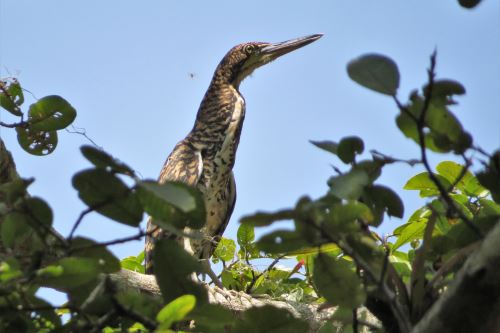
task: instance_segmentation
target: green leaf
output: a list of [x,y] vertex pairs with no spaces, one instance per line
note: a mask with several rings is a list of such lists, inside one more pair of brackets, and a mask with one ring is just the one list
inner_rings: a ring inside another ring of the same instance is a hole
[[321,252],[322,253],[328,253],[334,256],[339,255],[343,252],[341,250],[336,244],[332,243],[326,243],[328,244],[323,244],[319,246],[302,248],[298,250],[288,252],[287,255],[292,256],[299,256],[296,258],[306,255],[316,254]]
[[416,239],[422,239],[423,235],[427,221],[426,219],[425,222],[416,222],[407,224],[400,232],[396,241],[392,248],[393,251],[397,250],[401,246],[410,242]]
[[63,129],[70,125],[74,120],[76,116],[76,111],[63,97],[53,95],[55,96],[47,96],[42,98],[30,106],[28,113],[28,121],[32,129],[38,131],[53,131]]
[[298,250],[308,246],[309,244],[303,239],[302,235],[294,231],[284,230],[276,230],[261,237],[256,243],[257,248],[267,253],[285,253]]
[[103,150],[89,145],[83,145],[80,149],[85,158],[93,164],[98,168],[109,168],[115,172],[131,176],[135,174],[131,168],[125,164],[114,158]]
[[[452,194],[454,193],[450,194],[451,199],[453,200],[458,209],[460,209],[464,215],[465,214],[469,219],[473,219],[474,215],[472,211],[468,208],[469,202],[469,197],[463,194]],[[447,213],[443,212],[443,216]]]
[[338,144],[332,141],[314,141],[310,140],[310,144],[311,143],[317,147],[333,154],[337,155]]
[[465,193],[475,196],[485,196],[489,193],[485,188],[480,185],[478,180],[468,171],[464,171],[464,166],[452,161],[444,161],[439,163],[436,168],[439,174],[445,178],[452,184],[456,183],[456,187]]
[[40,284],[44,286],[53,287],[57,289],[72,289],[96,279],[101,270],[101,265],[95,260],[91,258],[86,258],[68,257],[60,260],[57,263],[38,270],[37,275],[39,278]]
[[[45,201],[37,197],[31,197],[25,199],[22,203],[17,206],[17,210],[6,215],[3,223],[1,223],[2,240],[7,247],[13,247],[18,244],[22,245],[28,236],[33,235],[30,231],[36,230],[40,236],[47,234],[49,229],[52,224],[53,217],[52,210]],[[35,239],[31,238],[31,250],[37,249],[34,243]]]
[[[462,153],[472,145],[472,136],[463,130],[462,126],[458,120],[446,107],[446,103],[437,102],[434,98],[427,110],[426,117],[426,125],[430,131],[424,133],[425,146],[429,149],[436,152],[447,152],[452,150],[458,153]],[[404,135],[420,145],[417,125],[416,121],[410,115],[417,119],[421,118],[421,113],[424,107],[424,99],[414,90],[410,96],[410,103],[405,107],[409,114],[402,112],[397,116],[396,121],[397,125]]]
[[[164,305],[162,301],[158,297],[154,297],[143,293],[138,293],[137,290],[131,289],[126,291],[122,290],[115,291],[116,298],[121,305],[125,308],[136,313],[140,314],[145,317],[151,318],[155,318],[155,317]],[[133,331],[130,327],[126,332],[144,333],[146,330],[142,330]],[[111,303],[110,306],[114,306]],[[106,311],[110,309],[105,309]],[[124,320],[121,321],[124,323]]]
[[391,189],[385,186],[379,185],[374,185],[366,188],[365,193],[369,198],[369,203],[373,205],[375,210],[385,212],[390,216],[402,218],[404,213],[404,206],[402,201],[398,195]]
[[214,252],[214,256],[218,258],[223,261],[230,261],[234,258],[236,247],[234,240],[222,237],[217,246]]
[[373,215],[370,209],[365,204],[358,202],[348,202],[346,203],[341,203],[335,204],[330,208],[330,212],[328,215],[329,219],[327,221],[326,227],[328,231],[334,234],[338,234],[344,232],[350,232],[359,231],[360,227],[356,220],[361,220],[368,224],[370,224],[373,220]]
[[199,262],[194,257],[189,254],[174,240],[164,238],[156,242],[153,254],[153,259],[155,263],[162,263],[154,266],[154,273],[165,302],[169,302],[185,294],[191,294],[195,296],[198,303],[203,304],[207,302],[207,294],[205,289],[199,284],[191,279],[191,274],[194,272],[201,273],[202,269]]
[[289,311],[266,305],[261,307],[253,307],[243,313],[243,318],[241,321],[237,321],[233,331],[240,333],[262,333],[266,332],[281,333],[302,333],[308,331],[308,324],[301,320],[295,318]]
[[0,261],[0,282],[6,282],[13,279],[17,278],[23,275],[23,273],[20,269],[20,266],[17,260],[12,257],[8,258],[4,261]]
[[338,157],[345,163],[352,163],[355,159],[355,155],[363,152],[364,148],[364,144],[361,138],[354,136],[346,137],[341,139],[338,146],[337,153]]
[[124,269],[145,274],[145,269],[143,264],[138,262],[133,255],[128,257],[124,258],[120,261],[121,268]]
[[96,241],[89,239],[81,237],[75,237],[71,242],[71,246],[70,250],[73,256],[78,257],[92,259],[99,265],[100,272],[107,273],[113,273],[119,271],[121,267],[119,259],[114,256],[107,248],[99,245]]
[[16,178],[8,182],[6,182],[0,185],[0,194],[2,194],[2,201],[11,205],[15,203],[19,199],[27,196],[27,190],[28,186],[34,182],[34,178],[25,179],[21,178]]
[[242,217],[239,223],[246,224],[250,224],[258,227],[267,226],[277,221],[284,220],[292,220],[295,216],[295,212],[292,210],[286,209],[288,210],[282,210],[274,213],[270,213],[258,212],[252,215]]
[[140,200],[146,212],[152,216],[156,220],[160,220],[175,226],[178,228],[189,227],[195,229],[202,228],[205,224],[206,215],[205,210],[204,201],[199,191],[183,183],[173,182],[167,182],[162,184],[152,181],[143,181],[138,184],[138,192]]
[[129,189],[119,178],[103,169],[87,169],[74,175],[72,182],[74,188],[78,190],[80,199],[101,214],[110,218],[118,222],[133,226],[138,226],[142,219],[143,211],[139,201],[135,192]]
[[[342,323],[343,325],[347,325],[352,323],[353,319],[353,309],[351,308],[339,306],[334,313],[331,318],[332,319],[331,321],[335,323]],[[344,330],[342,330],[342,333],[344,333]]]
[[[417,125],[415,121],[407,114],[402,112],[396,118],[396,123],[401,132],[408,138],[412,139],[414,142],[419,143],[419,138]],[[429,147],[428,142],[426,142],[426,146]]]
[[[433,99],[436,98],[446,97],[454,95],[462,95],[466,93],[464,86],[460,82],[453,80],[445,79],[442,79],[434,81],[433,86],[432,95]],[[428,84],[424,87],[424,91],[427,95],[428,88]]]
[[2,80],[1,79],[0,84],[7,90],[7,94],[0,90],[0,106],[12,114],[19,117],[23,115],[19,107],[24,103],[24,97],[22,89],[18,81],[14,79],[8,83]]
[[243,289],[243,286],[242,279],[238,279],[235,275],[232,270],[224,269],[223,269],[221,273],[221,282],[225,288],[232,290],[239,290]]
[[[430,178],[428,172],[423,172],[416,175],[409,179],[405,185],[403,189],[410,190],[420,190],[420,197],[434,196],[440,194],[437,186]],[[435,176],[443,187],[447,190],[451,189],[451,183],[444,177],[436,173]]]
[[352,169],[357,170],[361,170],[365,172],[368,176],[369,180],[369,183],[373,183],[375,180],[379,178],[381,174],[382,168],[384,166],[384,162],[379,160],[364,160],[357,162],[354,168]]
[[354,169],[349,172],[338,176],[331,177],[328,182],[330,189],[329,193],[340,199],[353,200],[358,199],[361,195],[364,187],[369,184],[369,178],[365,171],[357,169]]
[[201,332],[223,332],[227,330],[235,320],[235,316],[232,312],[221,306],[212,304],[205,304],[196,307],[193,311],[189,313],[188,318],[195,321],[197,329]]
[[145,268],[143,264],[144,258],[144,251],[141,251],[138,256],[130,256],[122,259],[120,262],[122,268],[141,273],[145,274]]
[[[439,255],[443,255],[453,253],[457,250],[461,249],[470,244],[481,239],[475,233],[471,232],[469,227],[463,223],[457,223],[453,225],[445,235],[437,235],[432,238],[431,245],[432,252]],[[478,228],[482,231],[483,234],[487,234],[494,226],[498,224],[499,220],[498,216],[492,216],[482,219],[475,219],[474,222]]]
[[53,152],[57,146],[58,141],[57,132],[55,131],[39,131],[34,129],[30,127],[17,127],[16,130],[17,134],[17,138],[20,145],[25,151],[33,155],[43,156],[49,154]]
[[327,255],[319,253],[314,262],[314,268],[313,281],[320,293],[324,297],[333,304],[351,308],[355,308],[363,304],[366,296],[363,290],[362,284],[360,279],[353,269],[352,264],[345,260],[341,259],[336,259]]
[[471,138],[465,137],[468,135],[463,130],[462,126],[457,118],[443,105],[436,105],[431,103],[428,108],[425,121],[431,132],[427,135],[432,138],[437,147],[445,151],[453,150],[458,153],[462,153],[468,148],[469,148],[472,142]]
[[4,217],[3,221],[0,225],[1,229],[1,234],[2,242],[5,247],[11,248],[19,244],[23,244],[26,240],[27,236],[29,236],[32,230],[29,225],[26,215],[16,212],[12,212]]
[[488,189],[491,193],[492,197],[495,202],[500,203],[500,151],[496,151],[491,157],[488,166],[482,171],[477,174],[477,178],[481,184]]
[[411,266],[410,262],[408,258],[408,254],[403,252],[397,251],[391,251],[391,254],[388,259],[396,270],[398,274],[399,275],[403,277],[408,278],[411,276]]
[[479,199],[479,203],[481,208],[479,213],[479,217],[485,217],[499,215],[500,217],[500,204],[498,204],[491,200],[486,199],[482,198],[484,199]]
[[237,232],[237,241],[240,246],[240,247],[245,248],[255,240],[255,237],[254,226],[249,224],[240,224],[240,225]]
[[163,307],[157,315],[156,319],[160,324],[159,328],[162,329],[166,328],[170,328],[173,323],[179,321],[183,320],[194,308],[196,304],[196,298],[192,295],[184,295],[177,298],[169,303]]
[[42,224],[47,227],[52,226],[53,215],[52,211],[50,207],[43,199],[36,197],[27,198],[24,202],[23,211],[28,215],[30,219],[34,221],[34,226]]
[[385,56],[376,54],[367,54],[353,60],[348,64],[347,69],[348,74],[351,79],[361,85],[367,88],[383,94],[394,96],[397,92],[399,86],[400,76],[396,63],[391,59]]

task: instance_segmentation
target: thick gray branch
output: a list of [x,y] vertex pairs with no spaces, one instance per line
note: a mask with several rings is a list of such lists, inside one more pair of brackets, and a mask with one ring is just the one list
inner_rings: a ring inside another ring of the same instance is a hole
[[[236,317],[246,310],[255,307],[269,305],[286,310],[296,317],[308,322],[310,328],[310,332],[317,332],[324,323],[331,318],[336,309],[332,307],[322,310],[316,305],[271,299],[270,297],[253,297],[243,292],[239,292],[227,290],[223,290],[217,287],[212,287],[205,285],[208,293],[210,303],[220,305],[234,313]],[[161,297],[160,291],[157,284],[154,276],[139,273],[126,270],[123,270],[110,276],[120,290],[135,290],[143,292],[156,297]],[[367,322],[375,327],[379,325],[377,320],[363,309],[361,310],[367,316]],[[359,332],[368,332],[367,327],[362,325],[363,329]],[[338,324],[339,329],[342,325]]]
[[412,333],[481,332],[497,332],[500,327],[500,220],[495,227],[490,231],[477,251],[470,255],[464,265],[448,288],[439,299],[413,329]]

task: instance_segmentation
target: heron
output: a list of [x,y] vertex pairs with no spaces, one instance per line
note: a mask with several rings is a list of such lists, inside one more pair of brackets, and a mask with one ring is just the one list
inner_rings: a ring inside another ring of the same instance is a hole
[[191,238],[168,231],[156,226],[151,218],[148,220],[145,245],[146,274],[154,274],[153,251],[155,242],[164,237],[172,238],[179,242],[188,253],[201,260],[208,260],[212,255],[221,237],[227,226],[233,211],[236,199],[236,188],[233,169],[245,115],[245,100],[239,90],[241,82],[256,69],[284,55],[307,45],[321,38],[322,34],[314,34],[278,43],[252,42],[240,44],[232,48],[223,58],[217,67],[209,86],[201,102],[193,128],[184,139],[178,142],[168,157],[159,175],[158,182],[163,183],[168,181],[181,182],[198,189],[202,194],[206,209],[206,223],[200,230],[202,238]]

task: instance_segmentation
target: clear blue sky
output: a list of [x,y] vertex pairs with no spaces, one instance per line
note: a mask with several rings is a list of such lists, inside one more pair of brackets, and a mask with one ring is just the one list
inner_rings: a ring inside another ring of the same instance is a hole
[[[320,196],[327,190],[326,181],[332,173],[331,165],[343,166],[336,158],[312,146],[307,140],[338,140],[345,135],[357,135],[365,139],[366,146],[402,158],[418,157],[417,147],[400,133],[394,122],[397,111],[390,99],[362,88],[348,78],[345,67],[352,58],[370,52],[386,54],[398,63],[402,77],[399,97],[404,101],[411,89],[421,87],[425,80],[430,54],[438,49],[438,77],[457,79],[467,87],[467,93],[453,110],[480,146],[489,151],[500,148],[500,6],[497,0],[486,0],[472,12],[459,7],[455,0],[397,1],[252,1],[248,2],[224,1],[122,1],[42,1],[4,0],[0,3],[0,75],[14,75],[39,98],[53,93],[67,99],[79,111],[74,126],[83,127],[95,142],[130,165],[145,178],[156,178],[165,159],[175,144],[191,129],[199,104],[220,59],[235,44],[248,41],[276,42],[313,33],[325,33],[323,38],[258,70],[241,85],[247,104],[247,113],[235,168],[239,199],[226,235],[234,239],[240,216],[260,210],[274,210],[292,206],[300,195]],[[14,155],[21,176],[37,178],[30,193],[46,198],[54,210],[56,228],[66,235],[83,207],[71,185],[72,174],[89,166],[79,153],[78,147],[88,143],[82,136],[61,132],[59,146],[53,154],[42,158],[28,155],[18,147],[14,131],[2,128],[0,134]],[[406,203],[406,217],[423,203],[416,194],[401,190],[407,178],[422,169],[403,166],[387,167],[379,181],[397,190]],[[78,232],[101,241],[132,234],[134,230],[94,214],[85,219]],[[113,248],[118,257],[138,254],[144,244],[140,241]],[[405,219],[386,221],[380,232],[389,232]],[[433,155],[433,164],[448,157]],[[14,119],[2,112],[2,120],[8,122]]]

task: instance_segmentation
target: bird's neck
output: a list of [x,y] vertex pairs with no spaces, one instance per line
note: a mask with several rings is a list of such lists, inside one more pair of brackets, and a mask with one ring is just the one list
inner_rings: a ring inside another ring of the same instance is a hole
[[[202,149],[207,148],[208,145],[221,144],[225,139],[228,134],[229,125],[232,124],[241,127],[244,117],[244,99],[235,86],[229,82],[221,80],[215,75],[200,105],[194,126],[189,136],[191,142]],[[238,133],[233,133],[239,136],[239,130]]]

